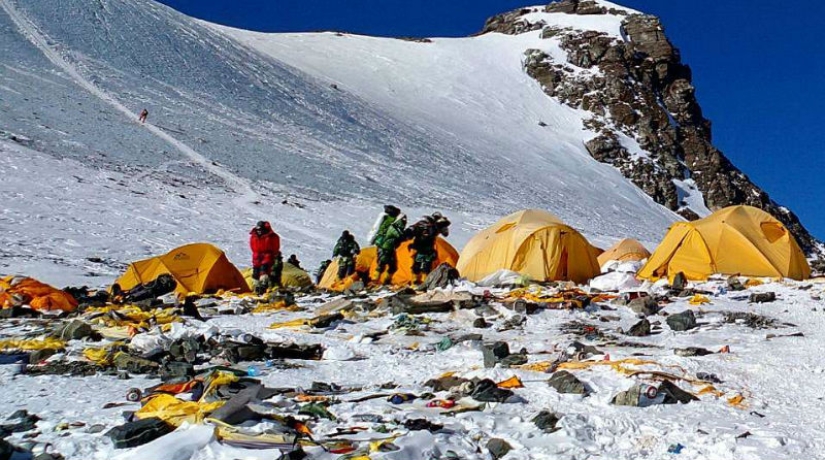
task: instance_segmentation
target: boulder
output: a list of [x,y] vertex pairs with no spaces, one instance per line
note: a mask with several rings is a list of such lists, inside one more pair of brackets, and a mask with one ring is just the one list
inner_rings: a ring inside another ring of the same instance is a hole
[[713,353],[713,352],[704,348],[696,347],[688,347],[686,348],[680,348],[674,349],[674,353],[678,356],[684,357],[705,356]]
[[541,430],[548,433],[552,433],[561,429],[557,427],[560,417],[556,414],[548,410],[542,410],[537,416],[532,419],[532,422]]
[[505,342],[500,341],[490,344],[483,344],[482,349],[485,368],[493,368],[499,362],[510,355],[509,345]]
[[767,292],[763,293],[752,293],[749,298],[749,302],[754,303],[765,303],[774,302],[776,299],[776,294],[773,292]]
[[486,447],[489,452],[494,460],[502,459],[508,453],[512,450],[512,446],[508,443],[502,439],[498,438],[494,438],[489,440]]
[[152,361],[142,358],[133,356],[123,352],[118,352],[113,359],[113,363],[118,370],[124,370],[132,374],[149,374],[158,372],[159,365]]
[[632,326],[626,333],[626,335],[638,337],[646,336],[650,335],[651,331],[651,323],[647,319],[643,319]]
[[511,390],[500,388],[496,385],[496,383],[489,379],[484,379],[476,383],[470,396],[474,399],[481,402],[497,402],[499,403],[504,402],[514,394]]
[[636,313],[646,316],[650,316],[658,313],[660,309],[658,302],[653,298],[649,296],[644,296],[632,300],[628,303],[628,307]]
[[455,268],[446,263],[442,263],[428,274],[423,284],[423,289],[429,291],[438,288],[446,288],[452,285],[453,282],[459,278],[459,273]]
[[686,310],[680,313],[669,315],[666,320],[667,323],[672,331],[686,331],[695,328],[697,324],[695,316],[692,310]]
[[585,395],[589,394],[589,390],[586,385],[572,374],[563,370],[555,372],[553,375],[548,381],[548,385],[552,387],[562,394],[574,394]]

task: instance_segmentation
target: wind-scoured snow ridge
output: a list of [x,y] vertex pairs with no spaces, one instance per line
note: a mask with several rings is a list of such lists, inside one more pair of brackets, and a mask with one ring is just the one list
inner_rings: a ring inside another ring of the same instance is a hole
[[[533,43],[533,34],[515,37],[493,35],[462,39],[438,39],[425,43],[332,34],[293,34],[274,36],[229,30],[200,22],[150,0],[54,1],[29,2],[2,0],[0,21],[0,137],[25,148],[84,163],[84,174],[115,174],[129,186],[85,210],[64,204],[78,202],[74,186],[60,192],[61,206],[24,202],[53,216],[38,223],[44,239],[38,251],[78,260],[103,252],[119,264],[193,240],[210,240],[225,246],[234,259],[245,260],[245,230],[258,219],[270,219],[283,235],[288,248],[313,265],[325,258],[340,230],[366,228],[384,203],[398,203],[411,216],[439,210],[453,217],[457,227],[480,229],[510,211],[532,207],[549,209],[602,245],[627,235],[653,243],[678,216],[658,205],[609,166],[592,160],[582,143],[593,135],[580,127],[584,112],[553,102],[522,69],[523,50]],[[72,251],[48,245],[46,234],[59,239],[72,232],[64,223],[80,215],[90,226],[95,218],[133,229],[128,238],[134,245],[106,247],[112,241],[91,231]],[[150,180],[199,188],[202,197],[220,197],[219,212],[185,217],[158,203],[176,199],[175,187],[150,189]],[[141,234],[131,215],[113,208],[121,193],[154,197],[133,213],[186,229],[165,238]],[[24,216],[26,207],[16,205],[16,224],[0,220],[7,256],[25,258],[20,222],[34,222]],[[58,172],[37,170],[15,158],[22,151],[8,144],[0,152],[10,168],[25,166],[29,174],[57,179]],[[60,272],[35,264],[55,282],[62,282]],[[143,108],[150,110],[147,125],[138,124],[135,115]],[[76,281],[79,262],[65,274]],[[15,197],[16,190],[6,186],[4,198]],[[55,166],[44,157],[34,164]],[[312,219],[292,218],[295,213],[311,215]],[[462,231],[452,241],[460,249]]]

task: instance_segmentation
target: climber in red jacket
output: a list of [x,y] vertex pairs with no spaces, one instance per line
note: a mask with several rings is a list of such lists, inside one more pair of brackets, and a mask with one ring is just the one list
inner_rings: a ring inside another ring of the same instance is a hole
[[256,282],[255,289],[257,293],[262,293],[272,286],[280,286],[283,266],[282,256],[280,250],[280,238],[278,234],[273,231],[269,222],[261,221],[250,231],[250,248],[252,252],[253,278]]

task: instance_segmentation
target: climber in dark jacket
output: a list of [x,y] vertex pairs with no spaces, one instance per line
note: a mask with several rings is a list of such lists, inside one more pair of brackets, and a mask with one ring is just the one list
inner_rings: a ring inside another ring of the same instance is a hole
[[355,258],[360,252],[360,247],[351,233],[345,230],[335,245],[333,252],[333,258],[338,258],[338,275],[339,279],[343,279],[351,275],[355,272]]
[[450,221],[440,213],[436,212],[430,216],[425,216],[419,221],[407,229],[405,232],[406,239],[413,239],[409,249],[414,252],[412,271],[414,275],[414,283],[422,283],[432,269],[432,265],[436,261],[437,257],[436,241],[439,236],[449,236],[449,231]]

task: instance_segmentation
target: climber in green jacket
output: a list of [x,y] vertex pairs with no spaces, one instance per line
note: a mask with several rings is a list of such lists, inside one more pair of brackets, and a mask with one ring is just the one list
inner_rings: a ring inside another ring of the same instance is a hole
[[[390,284],[394,274],[397,270],[397,262],[396,251],[398,247],[404,239],[404,232],[406,225],[406,218],[397,207],[390,205],[386,205],[384,211],[384,216],[371,242],[377,247],[377,269],[375,279],[382,284]],[[386,273],[386,277],[382,276]]]

